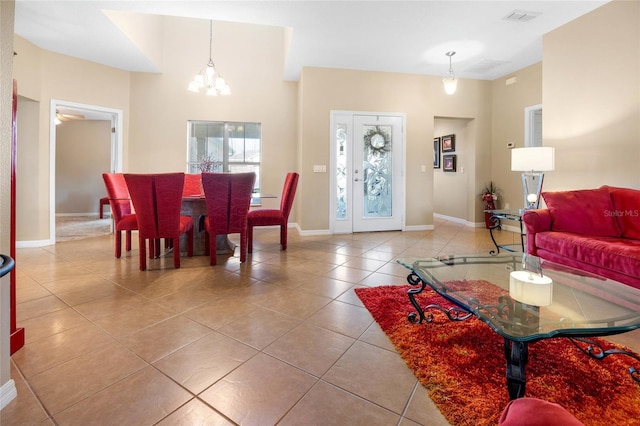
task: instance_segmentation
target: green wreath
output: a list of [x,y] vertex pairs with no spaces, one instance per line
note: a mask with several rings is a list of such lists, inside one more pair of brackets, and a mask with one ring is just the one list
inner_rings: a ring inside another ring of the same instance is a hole
[[374,126],[376,127],[367,131],[363,138],[365,146],[368,150],[373,151],[377,153],[387,152],[391,150],[391,139],[389,135],[386,131],[382,129],[378,126]]

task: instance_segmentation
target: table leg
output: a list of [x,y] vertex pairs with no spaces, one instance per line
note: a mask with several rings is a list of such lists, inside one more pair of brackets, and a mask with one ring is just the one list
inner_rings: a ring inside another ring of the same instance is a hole
[[496,249],[497,250],[492,250],[488,253],[491,255],[496,255],[500,253],[500,245],[497,243],[493,234],[493,230],[496,229],[501,229],[501,223],[500,218],[496,217],[497,216],[492,216],[490,219],[493,225],[489,227],[490,236],[494,245],[495,245]]
[[507,363],[506,377],[507,381],[507,387],[510,399],[513,400],[524,396],[526,385],[525,367],[528,361],[528,346],[527,342],[521,342],[515,341],[505,338],[504,341],[505,351],[505,355]]

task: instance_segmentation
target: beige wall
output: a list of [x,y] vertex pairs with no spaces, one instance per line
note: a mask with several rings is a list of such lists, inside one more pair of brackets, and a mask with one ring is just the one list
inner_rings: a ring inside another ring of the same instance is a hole
[[106,195],[102,174],[111,170],[111,122],[96,120],[71,120],[62,123],[56,127],[56,214],[88,214],[98,212],[99,199]]
[[556,147],[556,170],[545,177],[545,189],[554,190],[597,187],[604,184],[640,188],[640,175],[638,169],[640,155],[640,1],[614,1],[544,36],[543,84],[542,88],[544,109],[543,118],[543,144]]
[[[300,213],[298,222],[303,230],[327,230],[329,226],[329,175],[324,173],[312,173],[314,164],[330,164],[329,126],[330,111],[335,110],[396,113],[406,113],[406,226],[428,226],[433,224],[433,191],[432,152],[434,132],[434,116],[475,118],[479,124],[471,127],[468,133],[468,147],[471,158],[465,173],[470,173],[465,182],[464,191],[455,196],[472,203],[476,176],[478,169],[474,160],[477,147],[486,152],[490,144],[490,83],[485,81],[467,80],[460,82],[458,94],[449,97],[444,92],[440,78],[415,75],[320,68],[304,68],[300,88],[300,167],[304,189],[298,196]],[[474,221],[473,213],[466,213],[464,219]],[[422,172],[421,165],[428,165],[426,172]]]
[[[538,63],[493,81],[492,86],[492,94],[493,98],[492,107],[493,114],[492,118],[491,177],[485,184],[486,185],[491,179],[500,190],[499,206],[504,207],[507,203],[511,209],[524,208],[524,198],[520,172],[511,172],[511,150],[507,147],[507,143],[513,143],[516,148],[524,147],[524,111],[526,107],[542,104],[542,63]],[[543,127],[545,127],[548,114],[547,105],[543,105]],[[508,80],[515,77],[516,82],[510,85],[506,84]],[[547,141],[543,141],[543,145],[547,145]],[[545,179],[545,183],[549,175]]]
[[[17,234],[18,241],[48,241],[50,234],[50,177],[50,103],[53,99],[123,110],[124,122],[124,160],[126,165],[128,140],[130,73],[90,62],[43,50],[16,35],[15,49],[18,54],[15,58],[13,70],[14,76],[18,82],[18,91],[20,96],[38,104],[38,110],[18,111],[21,128],[27,126],[32,129],[27,133],[18,133],[18,183],[21,194],[28,193],[27,197],[19,196],[17,206],[18,213]],[[24,167],[29,164],[38,164],[36,169]]]

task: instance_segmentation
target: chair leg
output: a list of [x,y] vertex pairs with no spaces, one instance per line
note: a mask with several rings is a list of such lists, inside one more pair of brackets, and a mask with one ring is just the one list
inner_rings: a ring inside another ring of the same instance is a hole
[[280,241],[282,248],[284,252],[287,248],[287,223],[285,222],[285,223],[280,225]]
[[121,231],[115,231],[115,256],[116,258],[120,258],[121,256]]
[[192,258],[193,254],[194,236],[194,232],[193,227],[191,230],[187,232],[187,256]]
[[142,271],[146,270],[146,242],[144,238],[140,237],[139,238],[139,269]]
[[126,251],[131,251],[131,244],[132,244],[131,240],[132,236],[132,231],[128,230],[124,232],[126,232]]
[[216,235],[209,235],[209,247],[210,265],[216,265],[217,263],[217,240]]
[[246,261],[247,255],[247,233],[245,232],[241,232],[240,235],[240,262],[243,263]]
[[253,226],[248,224],[247,229],[248,249],[247,248],[248,253],[252,253],[253,249]]
[[174,268],[178,269],[179,267],[180,269],[180,255],[179,242],[178,240],[177,244],[173,244],[175,240],[171,239],[174,250],[173,252],[174,262]]

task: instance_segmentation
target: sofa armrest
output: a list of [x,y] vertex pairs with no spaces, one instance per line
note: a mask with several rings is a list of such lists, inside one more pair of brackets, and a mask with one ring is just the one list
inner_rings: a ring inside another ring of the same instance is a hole
[[549,209],[534,209],[525,211],[522,217],[522,220],[525,227],[527,237],[526,238],[526,252],[529,254],[536,255],[535,234],[540,232],[551,231],[551,217]]

